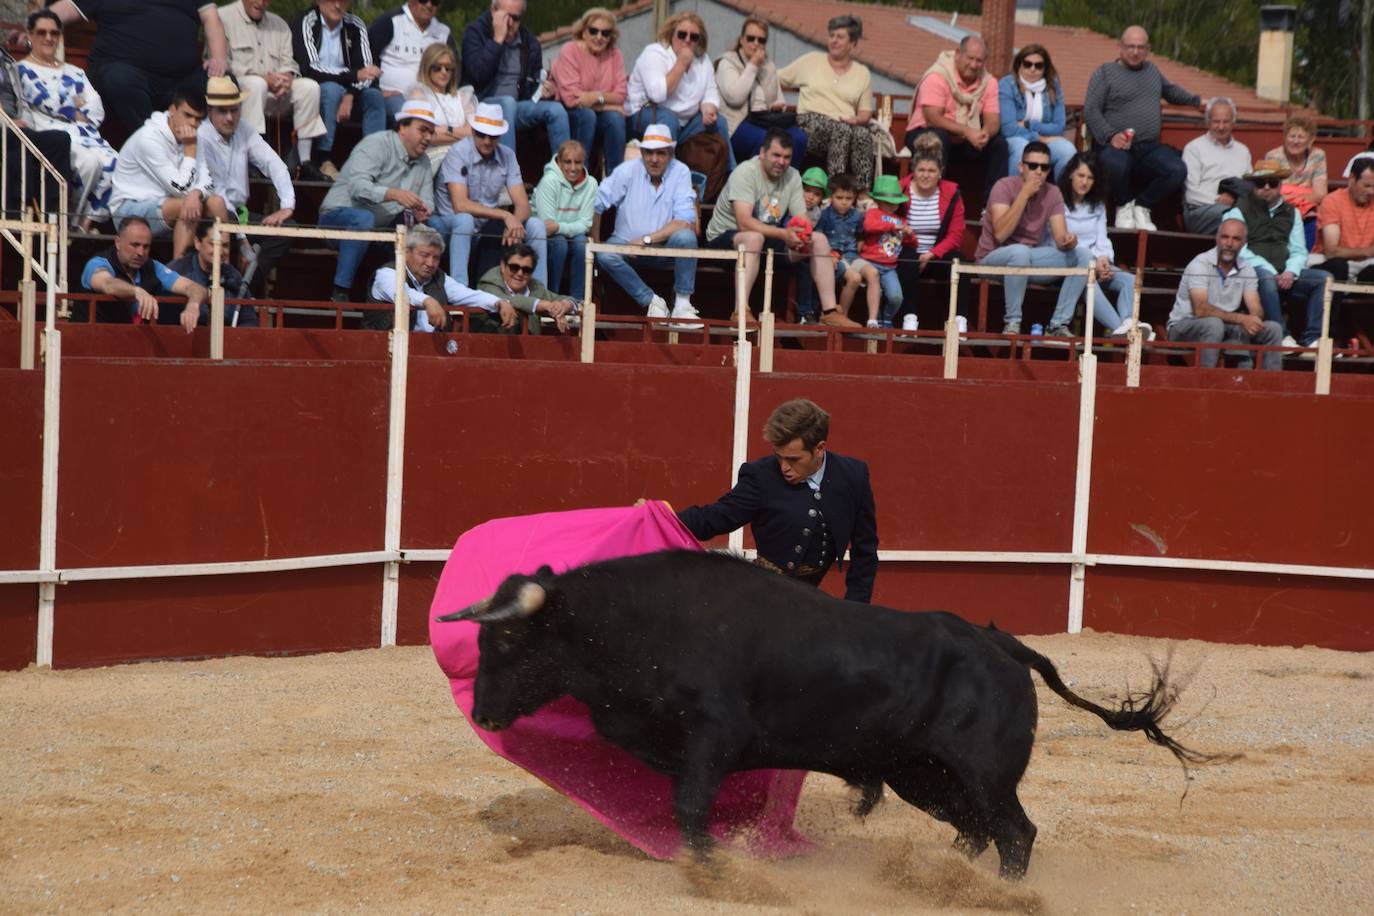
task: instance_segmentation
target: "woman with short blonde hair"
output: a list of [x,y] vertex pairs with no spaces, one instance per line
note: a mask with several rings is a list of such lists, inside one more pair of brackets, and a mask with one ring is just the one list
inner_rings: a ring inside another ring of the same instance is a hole
[[646,47],[637,60],[629,78],[626,109],[630,118],[630,131],[639,137],[650,124],[663,123],[678,143],[700,132],[716,132],[725,141],[730,170],[736,166],[734,152],[730,150],[728,128],[720,113],[721,100],[710,61],[706,56],[708,37],[706,26],[697,12],[685,11],[669,17],[658,33],[657,40]]
[[574,28],[573,39],[562,46],[549,74],[558,98],[567,109],[571,136],[580,142],[586,153],[588,167],[597,148],[601,151],[606,175],[623,161],[625,142],[625,102],[628,83],[623,58],[617,45],[619,34],[614,13],[604,7],[593,7],[584,13]]

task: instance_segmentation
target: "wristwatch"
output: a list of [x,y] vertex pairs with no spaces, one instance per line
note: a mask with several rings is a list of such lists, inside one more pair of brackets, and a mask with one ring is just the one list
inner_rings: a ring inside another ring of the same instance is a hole
[[598,105],[604,105],[606,100],[605,99],[604,93],[598,93]]
[[646,234],[642,239],[643,245],[648,246],[652,246],[652,236]]

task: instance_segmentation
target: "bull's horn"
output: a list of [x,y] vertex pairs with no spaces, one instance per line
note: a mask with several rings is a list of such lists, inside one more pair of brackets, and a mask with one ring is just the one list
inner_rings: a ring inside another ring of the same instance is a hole
[[450,622],[475,619],[487,611],[492,599],[487,598],[459,611],[437,617],[436,620],[440,622]]

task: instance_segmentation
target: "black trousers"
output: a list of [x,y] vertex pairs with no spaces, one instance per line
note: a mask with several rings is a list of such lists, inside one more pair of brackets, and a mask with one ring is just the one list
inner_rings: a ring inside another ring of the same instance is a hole
[[[933,259],[921,270],[916,254],[909,249],[903,249],[897,268],[898,279],[903,293],[903,302],[893,318],[893,326],[900,329],[904,315],[911,313],[917,313],[919,301],[919,281],[924,280],[949,280],[951,273],[951,259]],[[967,317],[965,298],[961,295],[958,300],[957,313]],[[947,304],[947,297],[943,300]]]
[[138,130],[153,112],[165,110],[169,107],[173,93],[183,83],[204,92],[207,78],[203,69],[198,66],[191,72],[177,76],[166,76],[149,72],[123,61],[101,61],[92,58],[87,69],[93,85],[103,100],[107,114],[113,116],[123,127],[127,136]]
[[[45,203],[48,210],[55,213],[58,208],[58,186],[18,139],[6,132],[3,153],[6,178],[6,198],[3,205],[7,216],[17,218],[25,207],[32,202]],[[74,203],[75,184],[71,169],[71,138],[65,131],[39,131],[24,129],[23,133],[68,182],[69,206]],[[26,183],[21,194],[21,179]]]
[[993,186],[1000,178],[1007,177],[1009,152],[1006,140],[1000,131],[993,134],[982,150],[975,149],[970,143],[952,143],[948,132],[938,128],[925,127],[911,130],[905,136],[905,145],[915,153],[915,141],[925,134],[931,134],[938,138],[941,145],[944,177],[962,184],[978,177],[983,181],[983,199],[990,193]]

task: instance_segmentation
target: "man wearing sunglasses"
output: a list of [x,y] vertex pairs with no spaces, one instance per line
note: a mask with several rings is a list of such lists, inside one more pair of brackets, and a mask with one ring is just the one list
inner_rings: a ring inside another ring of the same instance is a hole
[[372,24],[368,32],[369,43],[381,69],[379,86],[386,101],[388,114],[393,118],[403,105],[407,91],[415,82],[421,55],[431,45],[441,43],[448,45],[456,57],[458,52],[449,26],[437,17],[439,0],[408,0],[399,7],[382,14]]
[[514,128],[501,137],[501,143],[511,150],[516,150],[516,133],[543,124],[551,148],[556,150],[571,137],[567,111],[555,98],[556,90],[543,67],[541,43],[522,23],[525,12],[525,0],[491,0],[491,8],[467,26],[463,35],[461,61],[462,83],[472,85],[478,100],[500,105],[504,120]]
[[[1258,276],[1258,292],[1265,318],[1286,327],[1282,304],[1284,299],[1294,297],[1304,301],[1306,308],[1306,326],[1301,335],[1301,346],[1315,348],[1320,335],[1325,284],[1332,276],[1326,270],[1306,268],[1307,252],[1303,221],[1294,206],[1285,201],[1280,190],[1282,180],[1292,174],[1276,160],[1260,160],[1243,177],[1255,190],[1227,212],[1223,218],[1241,220],[1247,227],[1247,242],[1240,254],[1243,261],[1254,268]],[[1285,330],[1283,344],[1290,346],[1298,344]]]
[[[1018,175],[1002,178],[994,185],[989,197],[976,257],[978,263],[991,266],[1080,268],[1086,270],[1092,258],[1086,247],[1079,247],[1077,238],[1067,227],[1063,195],[1049,178],[1052,167],[1049,146],[1038,140],[1027,144],[1023,152]],[[1070,336],[1069,327],[1076,304],[1086,287],[1086,273],[1063,277],[1059,296],[1046,333],[1050,336]],[[1005,298],[1004,334],[1019,334],[1024,297],[1029,277],[1009,275],[1002,278]],[[1045,244],[1046,238],[1051,238],[1054,244]]]
[[[578,301],[572,298],[555,293],[534,276],[538,261],[538,255],[534,248],[522,242],[507,246],[501,252],[500,263],[484,274],[478,285],[478,290],[490,294],[496,298],[499,310],[499,328],[493,330],[502,333],[519,333],[522,323],[526,323],[530,334],[540,334],[542,325],[541,316],[550,320],[561,333],[569,330],[569,320],[578,310]],[[529,317],[526,322],[521,321],[521,315]]]

